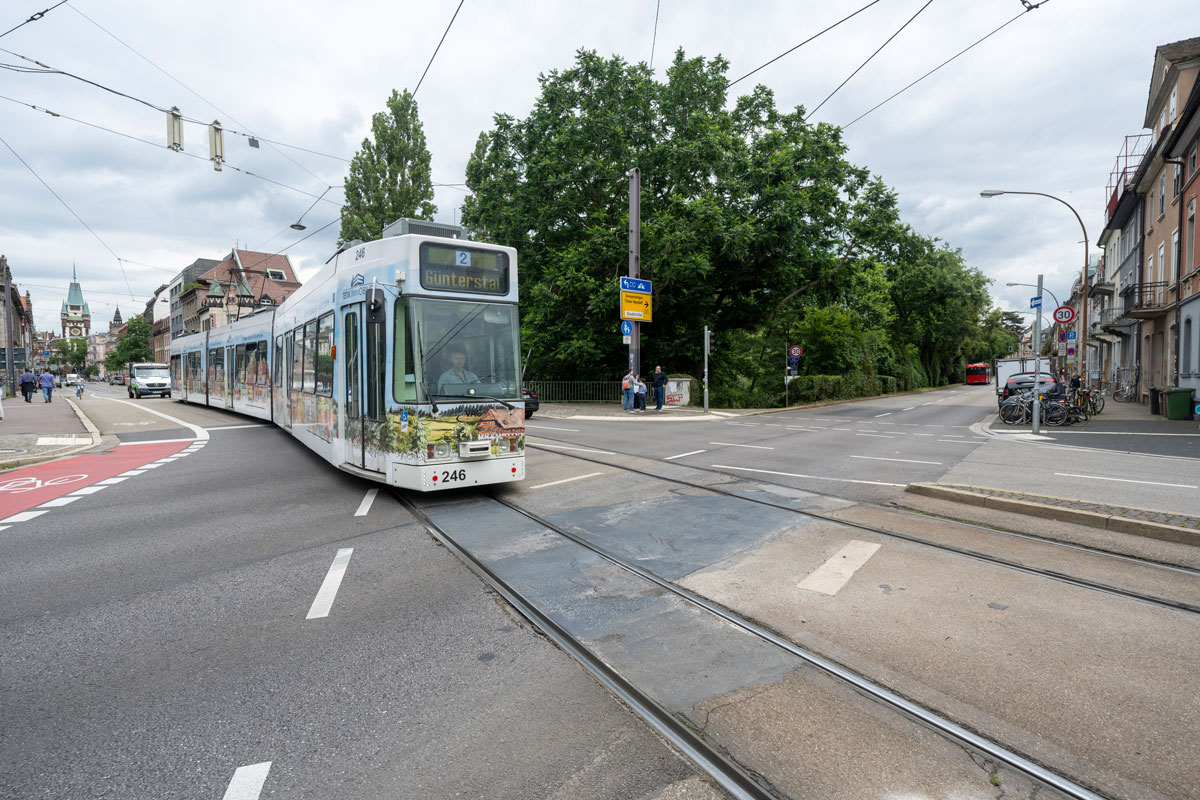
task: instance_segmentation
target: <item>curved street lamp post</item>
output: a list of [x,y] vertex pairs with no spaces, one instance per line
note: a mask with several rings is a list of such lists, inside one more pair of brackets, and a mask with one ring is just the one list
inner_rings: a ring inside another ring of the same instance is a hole
[[1082,293],[1080,319],[1081,341],[1079,346],[1080,372],[1085,384],[1088,380],[1087,365],[1088,286],[1088,239],[1085,226],[1076,210],[1068,203],[1060,198],[1046,193],[1005,190],[985,190],[980,192],[980,196],[986,198],[1007,194],[1026,195],[1035,195],[1049,198],[1063,204],[1073,213],[1080,225],[1083,233],[1084,256],[1082,271]]

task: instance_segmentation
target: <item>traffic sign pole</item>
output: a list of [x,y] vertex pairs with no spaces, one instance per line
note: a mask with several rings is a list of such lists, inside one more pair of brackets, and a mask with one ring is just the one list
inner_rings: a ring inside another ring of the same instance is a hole
[[[641,174],[639,168],[635,167],[629,171],[629,252],[628,273],[630,278],[640,278],[640,204]],[[629,368],[640,376],[640,322],[633,320],[629,348]]]

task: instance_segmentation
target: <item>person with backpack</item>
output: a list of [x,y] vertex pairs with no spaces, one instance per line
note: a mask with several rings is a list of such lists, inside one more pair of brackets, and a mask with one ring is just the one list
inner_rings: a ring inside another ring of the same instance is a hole
[[623,410],[627,412],[634,412],[634,406],[635,379],[633,369],[631,368],[624,377],[621,384],[623,401]]

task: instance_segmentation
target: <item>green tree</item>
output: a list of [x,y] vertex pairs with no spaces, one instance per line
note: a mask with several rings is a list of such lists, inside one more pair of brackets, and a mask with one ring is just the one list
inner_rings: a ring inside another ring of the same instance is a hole
[[431,159],[414,97],[406,90],[401,94],[394,90],[387,102],[387,111],[374,114],[372,118],[372,138],[364,139],[360,150],[352,159],[344,185],[345,204],[338,244],[357,239],[367,241],[378,239],[386,225],[402,217],[432,219],[436,212],[431,174]]
[[135,315],[126,324],[124,330],[118,339],[115,348],[105,357],[105,367],[112,372],[120,372],[125,370],[129,363],[150,362],[154,356],[151,341],[151,324],[142,315]]
[[82,371],[87,359],[87,338],[76,338],[62,338],[54,340],[53,347],[59,368],[65,371],[78,373]]

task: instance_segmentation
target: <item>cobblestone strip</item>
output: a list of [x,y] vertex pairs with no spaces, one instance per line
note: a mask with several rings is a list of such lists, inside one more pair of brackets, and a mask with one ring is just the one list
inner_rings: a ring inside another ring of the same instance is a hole
[[1200,531],[1200,517],[1191,516],[1140,508],[1106,504],[983,487],[947,484],[935,484],[945,488],[979,495],[1089,512],[1113,517],[1143,521]]

